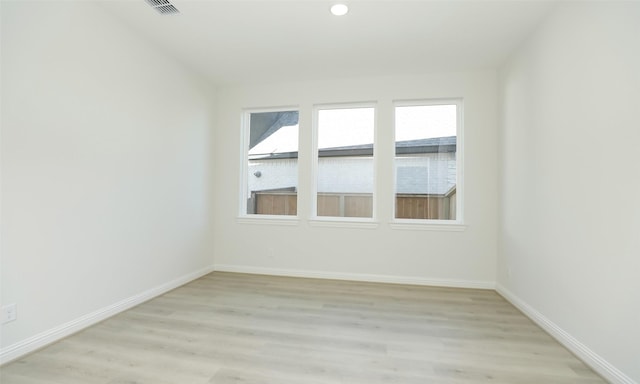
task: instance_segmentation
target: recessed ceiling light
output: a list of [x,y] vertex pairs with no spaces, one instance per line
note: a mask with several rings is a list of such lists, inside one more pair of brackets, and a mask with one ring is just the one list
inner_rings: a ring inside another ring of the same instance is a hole
[[331,13],[334,15],[338,16],[342,16],[348,13],[348,9],[347,5],[343,4],[336,4],[331,7]]

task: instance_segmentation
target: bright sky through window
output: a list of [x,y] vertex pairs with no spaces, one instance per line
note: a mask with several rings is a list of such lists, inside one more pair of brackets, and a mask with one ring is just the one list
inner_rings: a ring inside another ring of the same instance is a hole
[[396,141],[402,141],[431,138],[456,136],[456,105],[429,105],[427,106],[412,106],[398,107],[395,109],[396,127],[402,127],[402,129],[395,128]]
[[323,129],[319,132],[318,143],[318,149],[322,149],[365,144],[372,144],[374,140],[374,132],[372,128],[374,125],[374,108],[367,108],[335,109],[320,110],[318,117],[318,124]]
[[259,155],[275,153],[298,152],[298,124],[291,126],[283,126],[264,140],[249,150],[249,155]]
[[[353,108],[351,109],[328,109],[319,111],[319,118],[324,128],[318,142],[318,148],[322,149],[373,143],[373,133],[370,128],[374,123],[374,108]],[[456,105],[430,105],[428,106],[408,106],[396,108],[396,126],[402,126],[402,130],[396,130],[396,141],[401,141],[430,138],[456,136]],[[257,155],[275,153],[297,152],[298,146],[298,125],[283,127],[258,144],[249,151],[249,155]]]

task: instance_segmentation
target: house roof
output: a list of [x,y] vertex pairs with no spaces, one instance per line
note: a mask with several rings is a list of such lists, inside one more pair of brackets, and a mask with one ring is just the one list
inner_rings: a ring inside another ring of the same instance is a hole
[[249,149],[253,148],[260,143],[279,130],[284,126],[289,126],[298,124],[299,115],[298,111],[281,111],[277,112],[273,112],[251,113],[250,130],[250,136]]
[[[456,136],[443,137],[403,141],[396,142],[396,154],[400,155],[405,154],[444,153],[456,152],[457,140]],[[360,145],[345,146],[319,149],[319,157],[337,157],[360,156],[371,156],[373,153],[373,144],[364,144]],[[294,158],[298,158],[298,152],[284,152],[250,156],[250,160],[265,160]]]

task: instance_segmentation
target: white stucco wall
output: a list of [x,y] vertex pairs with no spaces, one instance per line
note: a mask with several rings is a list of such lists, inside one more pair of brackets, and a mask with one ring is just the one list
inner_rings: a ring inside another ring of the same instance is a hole
[[[246,195],[248,199],[252,191],[258,191],[287,188],[295,187],[297,191],[298,183],[298,163],[297,159],[279,159],[277,160],[259,160],[249,161],[248,168],[247,182],[248,188]],[[256,172],[260,172],[260,176],[255,176]]]
[[396,192],[407,194],[444,194],[456,185],[456,157],[455,153],[435,153],[418,156],[410,156],[397,158],[395,164],[396,183],[397,187]]
[[[456,184],[456,162],[455,153],[434,153],[430,154],[405,156],[396,159],[395,169],[398,193],[435,194],[444,194]],[[317,187],[318,192],[341,193],[371,193],[374,189],[374,159],[370,157],[331,157],[319,159]],[[254,191],[298,187],[298,174],[297,159],[278,159],[275,160],[250,161],[248,169],[248,185],[247,198]],[[259,171],[260,178],[254,174]]]

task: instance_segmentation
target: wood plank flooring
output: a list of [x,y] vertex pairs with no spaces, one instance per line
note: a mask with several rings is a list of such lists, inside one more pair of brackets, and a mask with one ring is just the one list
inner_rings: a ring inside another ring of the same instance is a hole
[[606,382],[493,291],[412,286],[266,276],[215,272],[14,362],[0,368],[0,383],[5,384],[63,383],[70,384],[178,383],[183,384],[372,384],[386,383],[409,384],[441,383],[446,384],[490,383],[513,384],[589,384]]

